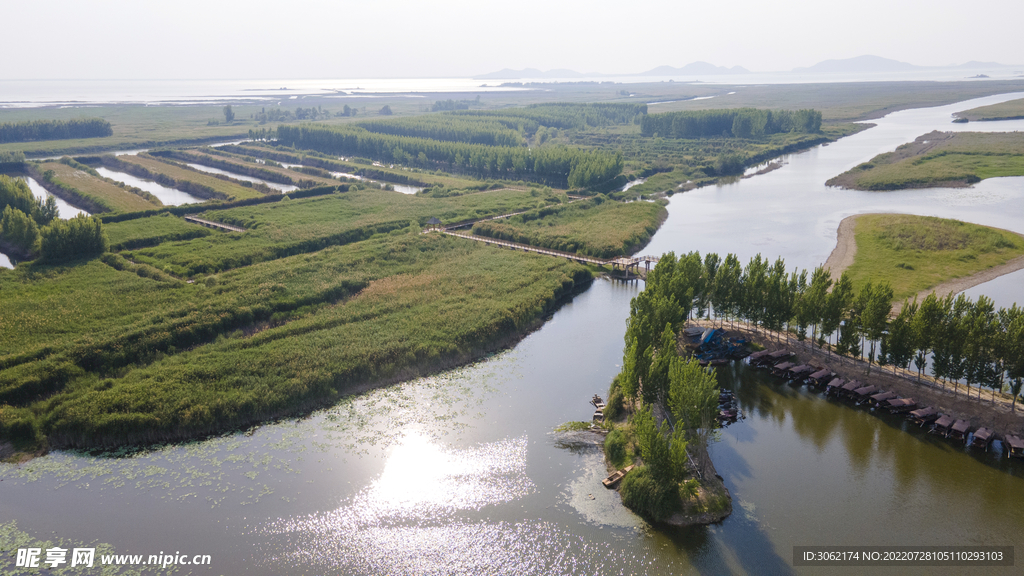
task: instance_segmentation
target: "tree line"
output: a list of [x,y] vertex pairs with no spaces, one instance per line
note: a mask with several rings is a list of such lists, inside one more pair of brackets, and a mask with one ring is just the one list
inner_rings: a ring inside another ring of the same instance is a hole
[[[710,471],[707,447],[715,421],[720,390],[714,373],[700,366],[697,360],[679,356],[676,331],[681,311],[672,294],[665,300],[666,285],[648,283],[646,289],[632,301],[627,330],[622,372],[615,379],[609,401],[614,410],[626,405],[635,407],[630,418],[631,429],[644,464],[623,479],[621,489],[622,503],[642,516],[655,521],[662,520],[681,508],[682,500],[697,494],[698,484],[696,479],[687,480],[691,451],[696,457],[695,466],[698,474],[705,475]],[[619,430],[613,430],[606,440],[606,451],[615,452],[624,439]],[[660,425],[654,415],[654,405],[659,406],[667,417]],[[639,341],[645,346],[645,353],[639,358],[634,354]],[[661,270],[662,278],[669,276],[667,263]],[[674,260],[674,255],[668,254],[662,260]]]
[[544,147],[533,150],[523,147],[490,146],[374,133],[357,126],[302,125],[298,126],[278,126],[276,139],[282,145],[315,150],[322,153],[369,157],[385,162],[443,167],[449,170],[503,178],[537,180],[553,184],[586,187],[603,183],[614,178],[621,172],[623,166],[622,155],[557,146]]
[[80,215],[67,221],[59,219],[55,198],[49,196],[45,202],[34,197],[25,182],[0,174],[0,239],[29,258],[38,255],[43,261],[57,261],[98,254],[107,250],[108,243],[99,218]]
[[504,109],[491,111],[479,110],[466,110],[451,112],[456,115],[481,117],[500,116],[531,121],[538,125],[557,128],[582,130],[587,128],[621,124],[630,124],[647,115],[647,104],[611,103],[541,103],[519,108]]
[[38,120],[0,124],[0,143],[37,141],[82,138],[107,137],[113,134],[111,124],[107,121],[100,118],[89,118],[85,119],[55,120]]
[[375,120],[358,122],[358,126],[375,133],[431,139],[445,141],[496,146],[507,146],[512,147],[525,145],[521,133],[496,120],[462,118],[448,114],[433,114],[392,120]]
[[726,320],[744,320],[768,330],[794,332],[801,341],[808,338],[821,348],[838,332],[838,340],[832,350],[841,355],[866,358],[870,366],[875,363],[906,369],[913,362],[920,375],[930,366],[935,377],[952,383],[956,392],[960,381],[979,386],[1002,390],[1007,383],[1015,402],[1024,384],[1024,311],[1016,305],[996,311],[990,298],[980,296],[976,303],[964,295],[940,297],[930,295],[921,302],[905,302],[896,318],[891,317],[893,290],[887,282],[867,283],[858,292],[846,272],[834,283],[828,270],[818,267],[809,274],[806,270],[787,271],[783,258],[773,263],[757,254],[744,268],[733,253],[723,259],[711,252],[703,258],[695,252],[677,258],[671,253],[664,255],[648,276],[647,288],[632,301],[623,374],[623,390],[642,390],[647,402],[667,396],[665,380],[651,375],[657,360],[657,328],[676,328],[692,314],[713,316]]
[[816,133],[820,131],[822,119],[821,112],[812,109],[792,110],[768,110],[749,108],[671,112],[645,115],[641,119],[641,134],[646,137],[657,136],[668,138],[683,138],[687,139],[717,137],[758,138],[766,135],[789,132],[804,133]]

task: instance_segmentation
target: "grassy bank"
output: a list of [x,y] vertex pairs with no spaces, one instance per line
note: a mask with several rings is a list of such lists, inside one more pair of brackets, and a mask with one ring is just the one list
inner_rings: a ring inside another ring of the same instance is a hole
[[608,201],[588,200],[579,202],[539,209],[503,220],[476,223],[473,228],[474,234],[568,252],[603,258],[632,254],[646,244],[667,216],[667,211],[661,204],[646,202],[621,203]]
[[[60,187],[70,187],[91,200],[96,204],[107,207],[109,211],[118,212],[129,212],[153,209],[163,205],[158,200],[147,193],[151,198],[147,198],[129,188],[118,185],[102,177],[60,162],[48,162],[38,165],[37,172],[45,176],[40,182],[44,187],[48,184]],[[50,178],[44,178],[49,171],[53,173]]]
[[192,187],[187,186],[188,182],[200,188],[214,191],[201,197],[215,197],[230,200],[235,200],[261,196],[261,192],[226,178],[222,179],[211,174],[166,162],[146,154],[117,156],[115,160],[116,164],[108,164],[113,169],[126,169],[131,170],[132,166],[140,167],[144,170],[132,171],[138,176],[143,177],[163,175],[170,179],[165,182],[173,182],[188,193],[199,192]]
[[1024,133],[961,133],[933,132],[917,138],[914,142],[902,145],[892,152],[881,154],[828,181],[827,185],[860,190],[892,190],[909,188],[967,186],[986,178],[1024,175]]
[[590,274],[583,267],[556,259],[506,252],[446,237],[410,233],[273,260],[187,284],[114,256],[62,267],[23,266],[3,273],[2,296],[8,309],[0,325],[0,362],[5,367],[0,382],[0,430],[6,438],[55,446],[96,446],[184,438],[251,423],[328,402],[363,385],[391,381],[464,362],[489,349],[508,344],[528,330],[564,296],[588,281]]
[[1024,118],[1024,99],[1018,99],[996,104],[979,107],[953,114],[955,117],[965,119],[969,121],[994,121],[1001,120],[1020,119]]
[[[526,192],[514,191],[440,199],[418,197],[385,190],[351,190],[346,192],[322,197],[298,200],[284,200],[272,203],[204,212],[200,217],[246,228],[245,234],[215,234],[180,242],[169,242],[132,251],[127,255],[130,259],[146,263],[180,276],[214,273],[294,254],[312,252],[334,245],[342,245],[364,240],[375,234],[398,233],[412,229],[417,232],[433,216],[447,223],[522,210],[559,202],[559,196],[535,197]],[[127,222],[108,225],[113,239],[122,236],[120,229]],[[129,225],[135,231],[144,223],[136,222]]]
[[899,214],[866,214],[858,217],[855,227],[856,253],[853,264],[847,269],[858,291],[867,281],[888,280],[893,287],[895,300],[899,301],[951,279],[968,276],[1024,254],[1024,238],[1011,232],[947,219]]

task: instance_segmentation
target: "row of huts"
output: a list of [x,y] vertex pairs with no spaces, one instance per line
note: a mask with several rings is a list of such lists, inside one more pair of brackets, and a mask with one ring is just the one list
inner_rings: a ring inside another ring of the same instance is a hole
[[982,427],[972,431],[969,421],[940,413],[935,407],[921,406],[912,398],[904,398],[893,392],[883,390],[855,379],[847,380],[825,368],[816,367],[809,364],[798,364],[793,353],[787,350],[768,351],[764,350],[752,354],[747,358],[751,366],[767,370],[773,375],[782,379],[800,382],[823,389],[826,395],[852,401],[859,405],[865,404],[877,409],[883,409],[895,414],[904,414],[909,421],[922,427],[928,426],[929,432],[967,444],[974,448],[988,450],[995,440],[1001,440],[1001,446],[1013,457],[1024,458],[1024,439],[1016,435],[1008,434],[1001,437],[990,428]]

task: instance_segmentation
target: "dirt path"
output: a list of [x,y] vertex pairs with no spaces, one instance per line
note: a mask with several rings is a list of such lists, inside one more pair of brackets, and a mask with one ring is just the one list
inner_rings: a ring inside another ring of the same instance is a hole
[[[952,279],[917,293],[916,297],[919,302],[933,292],[939,297],[943,297],[949,294],[955,294],[1004,275],[1024,269],[1024,256],[1020,256],[1000,265],[986,269],[966,277]],[[844,270],[852,265],[857,251],[854,232],[856,221],[863,214],[857,214],[843,219],[839,225],[837,237],[837,245],[830,255],[825,264],[825,268],[829,269],[833,281],[837,281]],[[896,302],[893,308],[893,313],[898,313],[903,302]]]

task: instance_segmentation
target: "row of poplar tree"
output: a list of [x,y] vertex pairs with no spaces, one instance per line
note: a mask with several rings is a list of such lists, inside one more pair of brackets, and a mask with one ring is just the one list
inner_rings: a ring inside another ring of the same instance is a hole
[[969,395],[971,385],[1001,390],[1009,387],[1015,401],[1024,386],[1024,311],[1016,305],[996,310],[991,299],[983,296],[974,301],[964,295],[941,297],[931,294],[921,302],[905,301],[898,315],[892,318],[893,290],[887,282],[868,283],[857,291],[847,273],[834,282],[826,269],[788,271],[781,257],[773,263],[757,254],[744,267],[732,253],[723,259],[712,252],[703,257],[696,251],[677,258],[672,252],[663,256],[647,278],[647,288],[633,300],[627,330],[622,389],[642,391],[648,402],[667,397],[667,389],[653,370],[664,329],[673,332],[693,314],[728,320],[743,320],[767,330],[795,332],[799,340],[809,338],[821,348],[838,332],[838,342],[829,348],[845,356],[866,357],[868,362],[908,369],[912,362],[920,377],[928,366],[936,378],[953,383],[954,391],[965,381]]

